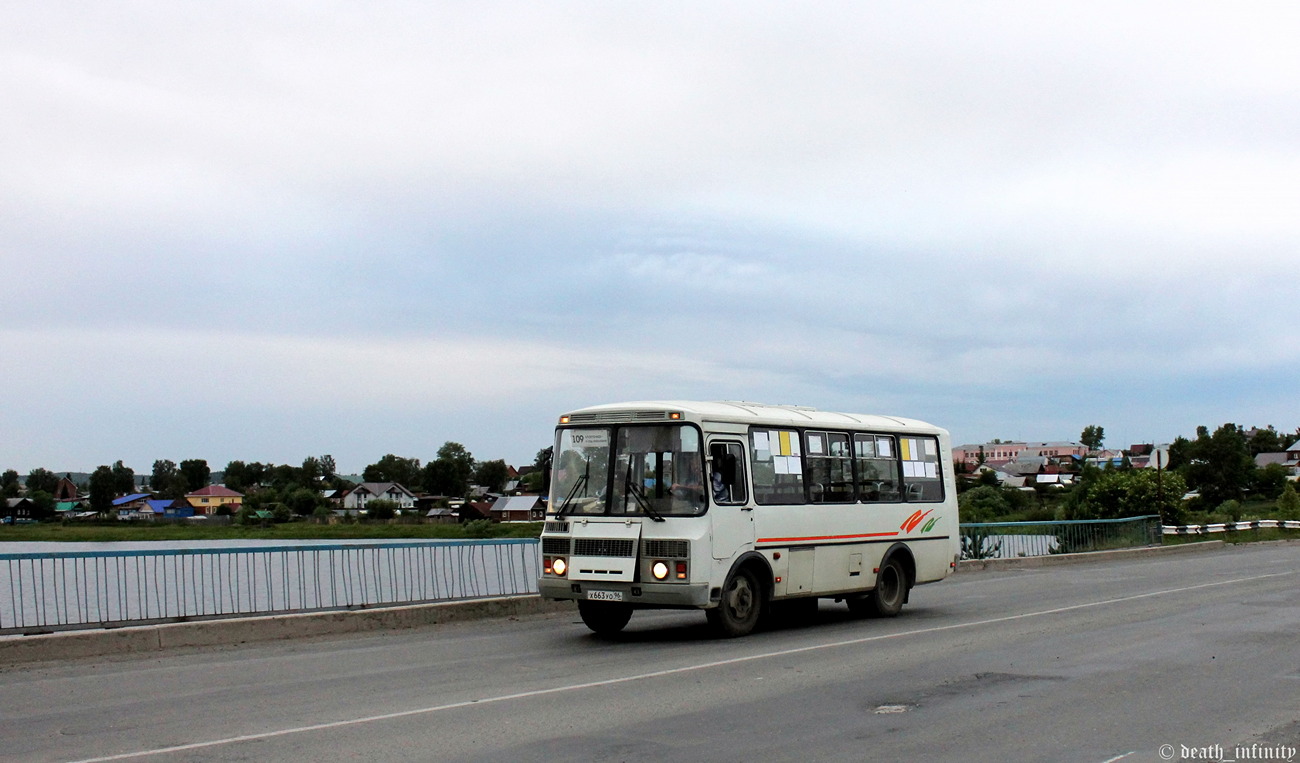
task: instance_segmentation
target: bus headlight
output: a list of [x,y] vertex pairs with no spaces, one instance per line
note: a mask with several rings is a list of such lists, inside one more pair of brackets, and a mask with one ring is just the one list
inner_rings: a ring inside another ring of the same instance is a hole
[[668,577],[670,570],[668,563],[664,561],[656,561],[652,564],[651,571],[653,577],[657,580],[664,580]]
[[552,571],[556,576],[563,577],[567,570],[567,564],[564,558],[556,558],[552,560],[551,567]]

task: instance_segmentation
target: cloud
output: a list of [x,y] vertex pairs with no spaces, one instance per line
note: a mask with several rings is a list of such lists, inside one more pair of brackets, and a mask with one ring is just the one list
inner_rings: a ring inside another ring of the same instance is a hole
[[[1187,390],[1185,400],[1156,396],[1170,421],[1190,410],[1232,409],[1242,367],[1281,377],[1300,368],[1300,351],[1274,313],[1287,303],[1300,216],[1300,60],[1289,34],[1299,18],[1291,5],[950,3],[911,5],[728,3],[655,5],[379,2],[362,6],[227,2],[191,9],[146,2],[108,8],[16,7],[0,35],[0,219],[0,317],[13,357],[61,358],[7,374],[0,391],[36,410],[68,410],[61,431],[98,418],[101,442],[118,430],[189,431],[184,412],[246,410],[240,436],[272,439],[255,422],[276,420],[282,440],[331,438],[321,416],[385,422],[390,437],[407,414],[480,432],[585,403],[634,397],[743,397],[910,414],[921,408],[959,429],[987,430],[997,418],[1029,428],[1080,418],[1098,424],[1134,386]],[[7,412],[29,441],[78,446],[25,413]],[[1252,410],[1273,410],[1285,429],[1286,397],[1254,393]]]

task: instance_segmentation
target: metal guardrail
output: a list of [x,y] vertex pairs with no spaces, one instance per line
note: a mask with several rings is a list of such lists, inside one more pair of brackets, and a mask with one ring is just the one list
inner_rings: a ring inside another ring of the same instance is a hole
[[513,539],[325,544],[0,554],[0,634],[170,622],[185,620],[344,609],[536,593],[539,568],[538,539]]
[[1252,520],[1246,521],[1187,526],[1188,525],[1172,526],[1163,526],[1163,535],[1193,535],[1221,533],[1231,531],[1271,528],[1286,529],[1300,529],[1300,521],[1290,520]]
[[1038,556],[1156,545],[1161,545],[1162,526],[1158,515],[1119,519],[1028,522],[969,523],[960,525],[962,559],[987,559]]

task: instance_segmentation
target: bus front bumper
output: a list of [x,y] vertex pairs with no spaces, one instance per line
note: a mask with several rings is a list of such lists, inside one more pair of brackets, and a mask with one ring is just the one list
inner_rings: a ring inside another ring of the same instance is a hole
[[[539,595],[545,599],[568,600],[617,600],[637,607],[656,608],[705,608],[710,604],[708,583],[624,583],[600,581],[576,581],[554,578],[543,578],[539,580]],[[619,598],[603,598],[613,593]]]

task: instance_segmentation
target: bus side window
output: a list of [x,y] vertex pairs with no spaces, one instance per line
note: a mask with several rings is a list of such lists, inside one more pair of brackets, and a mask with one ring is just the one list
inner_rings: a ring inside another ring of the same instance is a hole
[[743,445],[736,442],[715,442],[710,445],[711,474],[710,479],[711,493],[716,504],[727,505],[743,504],[747,501],[748,493],[744,470]]
[[896,502],[902,500],[898,479],[898,469],[897,450],[892,436],[861,434],[854,434],[854,442],[857,486],[859,500],[866,503],[887,502]]
[[906,500],[910,502],[933,502],[943,500],[943,486],[941,476],[938,441],[932,437],[901,437],[899,450],[902,460]]
[[759,504],[804,504],[803,465],[801,439],[797,430],[751,429],[751,467],[753,471],[754,498]]
[[854,498],[853,472],[849,454],[848,435],[842,433],[809,431],[805,433],[805,445],[808,498],[811,503],[838,503],[851,502]]

